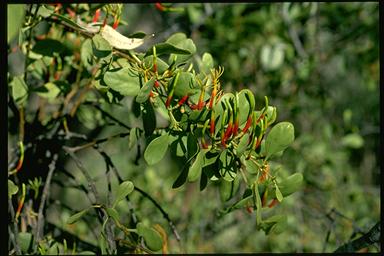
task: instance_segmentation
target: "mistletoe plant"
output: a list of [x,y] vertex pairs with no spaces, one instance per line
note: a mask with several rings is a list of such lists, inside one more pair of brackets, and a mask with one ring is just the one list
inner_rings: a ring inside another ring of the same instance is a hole
[[[270,159],[279,157],[294,140],[294,126],[288,122],[277,122],[277,109],[269,104],[268,96],[257,110],[254,94],[248,88],[235,92],[223,92],[220,78],[224,71],[223,66],[214,67],[212,55],[204,53],[201,58],[197,56],[195,43],[183,33],[173,34],[164,42],[153,45],[145,52],[135,50],[144,43],[149,36],[141,31],[127,37],[114,30],[119,26],[122,7],[118,4],[96,5],[73,4],[66,6],[39,5],[31,7],[26,17],[27,22],[20,31],[21,49],[27,57],[27,69],[25,75],[9,76],[12,97],[21,113],[33,93],[59,107],[47,122],[61,120],[66,132],[69,133],[65,120],[67,115],[75,116],[79,105],[84,102],[85,94],[93,90],[99,93],[93,104],[117,104],[125,97],[133,97],[132,108],[136,116],[142,118],[144,126],[129,128],[129,142],[131,148],[143,136],[148,142],[144,152],[144,159],[149,166],[161,162],[169,147],[176,156],[185,158],[185,164],[172,188],[180,187],[186,182],[195,182],[200,179],[200,190],[204,189],[209,182],[219,184],[219,192],[224,203],[236,197],[232,204],[220,211],[220,216],[242,208],[255,212],[257,227],[267,233],[283,231],[287,216],[270,213],[272,207],[300,188],[303,175],[296,173],[284,179],[278,177],[278,170],[271,168]],[[110,205],[97,201],[88,208],[71,216],[67,222],[72,224],[93,208],[97,210],[103,220],[102,233],[110,253],[114,252],[115,247],[108,237],[107,224],[110,218],[125,235],[120,243],[136,250],[159,250],[165,246],[163,232],[138,222],[135,227],[129,228],[124,225],[116,208],[117,204],[135,190],[141,191],[130,181],[119,179],[121,183]],[[30,30],[42,21],[48,22],[52,27],[49,33],[38,38],[33,38]],[[79,90],[82,75],[88,83],[75,104],[68,103]],[[167,128],[158,128],[156,124],[156,112],[165,117],[169,124]],[[26,74],[43,83],[42,87],[34,88],[28,84]],[[23,153],[20,155],[18,165],[8,173],[13,176],[21,169]],[[78,148],[62,147],[79,164],[74,153]],[[68,81],[76,69],[78,75],[72,86]],[[74,41],[68,48],[58,38]],[[13,189],[10,195],[17,194],[17,186],[9,179]],[[140,248],[138,236],[144,238],[145,246]],[[23,137],[19,136],[20,153],[23,149]],[[109,17],[113,17],[113,26],[108,25]],[[104,15],[104,20],[99,23],[100,15]],[[29,40],[22,39],[28,32]],[[96,195],[96,187],[91,189]],[[104,153],[105,159],[110,160]]]

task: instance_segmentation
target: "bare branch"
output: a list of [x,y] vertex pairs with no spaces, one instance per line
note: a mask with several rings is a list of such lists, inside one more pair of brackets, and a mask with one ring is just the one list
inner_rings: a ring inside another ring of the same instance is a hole
[[58,158],[58,154],[54,154],[51,162],[49,166],[49,169],[46,181],[44,186],[42,195],[38,212],[38,217],[36,231],[35,238],[35,242],[36,240],[35,246],[37,246],[43,235],[43,231],[44,219],[43,213],[46,200],[48,196],[50,185],[52,179],[53,173],[56,168],[56,163]]
[[336,249],[334,252],[355,252],[363,248],[365,248],[371,245],[380,241],[380,234],[381,230],[380,221],[375,224],[375,226],[370,229],[368,233],[365,234],[359,238],[345,244]]

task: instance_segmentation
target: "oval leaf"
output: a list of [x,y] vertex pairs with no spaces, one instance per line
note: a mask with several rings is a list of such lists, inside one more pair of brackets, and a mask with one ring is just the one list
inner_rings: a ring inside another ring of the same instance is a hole
[[152,89],[155,81],[155,79],[154,77],[152,78],[144,84],[144,85],[140,90],[136,98],[136,100],[138,103],[142,103],[146,101],[147,100]]
[[18,240],[20,247],[21,251],[25,253],[27,252],[31,245],[32,241],[32,234],[27,232],[21,232],[19,233],[18,234]]
[[202,168],[204,164],[204,161],[205,155],[207,151],[202,149],[198,154],[194,162],[189,169],[188,176],[188,181],[193,182],[197,180],[200,176],[202,171]]
[[155,229],[146,227],[142,223],[138,223],[137,226],[137,231],[139,235],[143,237],[146,245],[149,249],[153,251],[157,251],[161,249],[162,247],[162,240],[161,236]]
[[127,96],[135,96],[139,93],[140,89],[139,81],[138,77],[134,76],[129,68],[125,68],[121,69],[112,71],[109,71],[105,73],[103,79],[106,85],[107,85],[113,90],[118,92],[122,95]]
[[282,195],[285,197],[295,192],[300,189],[303,182],[303,175],[300,173],[295,173],[283,180],[279,183],[278,184],[279,187]]
[[[182,54],[186,55],[191,54],[191,52],[185,49],[179,48],[169,43],[160,43],[155,45],[156,49],[156,55],[159,56],[165,54],[171,54],[173,53],[178,54]],[[151,47],[145,55],[145,57],[153,55],[153,48]]]
[[11,196],[17,193],[19,189],[18,188],[12,181],[8,179],[8,194],[9,198],[13,197]]
[[294,141],[294,127],[291,123],[287,122],[280,122],[273,127],[269,133],[265,143],[266,148],[266,154],[267,152],[266,158],[268,158],[272,155],[285,149]]
[[281,202],[283,200],[283,196],[277,184],[275,184],[275,194],[278,201]]
[[134,186],[132,182],[130,181],[125,181],[121,183],[118,188],[116,194],[115,204],[122,200],[129,194],[134,190]]
[[147,163],[150,165],[156,164],[158,162],[163,158],[166,152],[168,147],[168,142],[169,136],[168,134],[164,134],[159,137],[158,137],[151,141],[149,145],[147,147],[144,153],[144,157]]
[[106,208],[106,211],[109,217],[110,216],[117,224],[119,221],[119,215],[117,211],[115,210],[117,209],[111,208]]
[[67,224],[72,224],[79,220],[88,210],[89,209],[85,209],[71,216],[67,219]]

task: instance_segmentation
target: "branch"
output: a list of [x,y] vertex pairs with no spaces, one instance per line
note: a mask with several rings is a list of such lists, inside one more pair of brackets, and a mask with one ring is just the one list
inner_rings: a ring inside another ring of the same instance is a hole
[[[14,240],[13,238],[12,240],[14,244],[14,247],[16,251],[16,254],[21,255],[21,252],[20,247],[18,241],[18,229],[17,222],[15,221],[13,221],[14,236]],[[13,206],[12,201],[13,200],[9,199],[8,203],[10,214],[11,212],[11,219],[14,220],[15,216],[15,212]]]
[[[64,151],[71,156],[71,157],[75,162],[75,163],[85,177],[92,192],[95,198],[95,203],[96,203],[100,202],[98,193],[96,187],[95,183],[92,179],[90,175],[83,165],[79,158],[76,156],[72,148],[65,146],[63,146]],[[107,225],[106,230],[107,236],[107,240],[112,251],[113,253],[116,249],[116,244],[114,240],[112,229],[111,225]],[[107,218],[108,214],[103,209],[102,211],[98,210],[98,212],[101,218]]]
[[91,105],[100,111],[104,115],[111,119],[113,121],[114,121],[125,128],[129,130],[131,130],[131,127],[130,127],[122,122],[116,118],[114,117],[106,111],[102,109],[99,105],[96,104],[98,103],[94,103],[84,102],[84,104],[89,105]]
[[[151,201],[155,206],[162,214],[169,224],[170,227],[178,242],[180,243],[180,237],[177,231],[175,226],[172,221],[169,217],[168,213],[159,205],[155,199],[154,199],[147,193],[135,185],[133,189],[137,191],[140,193],[145,197]],[[120,184],[124,181],[123,180],[119,174],[117,169],[110,158],[105,152],[97,150],[99,151],[99,152],[110,165],[113,166],[112,170],[113,170]]]
[[371,245],[380,241],[380,232],[381,230],[380,221],[376,223],[376,224],[369,232],[359,238],[345,244],[336,249],[334,252],[355,252],[363,248],[365,248]]
[[[102,150],[96,146],[94,146],[94,150],[95,148],[101,155],[104,159],[105,162],[107,166],[108,172],[110,167],[113,171],[116,176],[117,176],[119,183],[122,183],[123,181],[118,172],[110,157]],[[137,217],[133,208],[131,205],[131,202],[128,195],[127,194],[126,198],[129,204],[129,210],[131,214],[134,224],[136,225],[138,221],[137,222]]]
[[58,158],[58,154],[54,154],[51,162],[49,166],[49,169],[46,181],[44,186],[42,195],[38,212],[37,227],[36,226],[35,242],[36,240],[35,246],[37,246],[43,235],[43,230],[44,218],[43,213],[45,202],[48,196],[50,185],[54,170],[56,169],[56,162]]
[[130,132],[127,132],[123,133],[119,133],[106,138],[104,138],[92,141],[79,146],[73,147],[63,146],[65,147],[65,151],[74,153],[80,150],[95,146],[103,143],[113,138],[119,137],[122,138],[127,136],[131,133]]
[[169,217],[168,213],[159,205],[155,199],[154,199],[147,193],[136,186],[134,186],[134,190],[138,191],[140,193],[145,197],[148,199],[159,209],[163,216],[168,222],[178,242],[180,243],[180,237],[177,231],[175,226]]

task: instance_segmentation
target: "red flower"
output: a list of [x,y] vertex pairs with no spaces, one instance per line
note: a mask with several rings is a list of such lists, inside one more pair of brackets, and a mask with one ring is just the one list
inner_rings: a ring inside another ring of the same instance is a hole
[[155,5],[156,9],[158,9],[160,11],[165,11],[165,7],[160,3],[158,1]]

